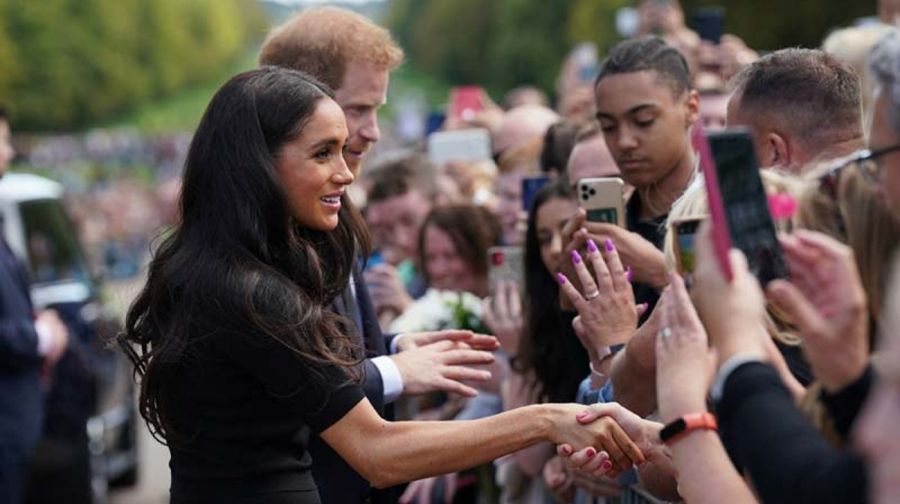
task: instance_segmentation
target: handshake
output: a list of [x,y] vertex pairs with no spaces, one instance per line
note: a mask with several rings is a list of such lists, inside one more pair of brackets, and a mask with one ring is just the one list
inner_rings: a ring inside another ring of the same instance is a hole
[[561,436],[557,444],[557,453],[569,470],[589,476],[615,478],[624,471],[634,466],[641,467],[649,460],[662,454],[662,444],[659,440],[659,432],[663,425],[642,418],[617,403],[605,403],[587,406],[571,405],[562,405],[570,415],[574,412],[575,422],[561,428],[560,432]]

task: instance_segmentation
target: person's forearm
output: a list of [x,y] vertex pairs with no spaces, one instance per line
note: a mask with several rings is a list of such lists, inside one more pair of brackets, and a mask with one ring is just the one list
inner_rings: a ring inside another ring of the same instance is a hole
[[715,504],[726,502],[739,504],[748,503],[756,503],[757,501],[732,464],[716,432],[707,430],[696,430],[688,433],[673,443],[671,449],[675,466],[678,474],[678,490],[684,501],[694,504]]
[[[330,436],[328,430],[322,433],[323,438],[349,463],[376,487],[380,488],[427,477],[455,472],[484,463],[540,442],[556,442],[553,435],[553,426],[572,413],[560,405],[549,405],[528,406],[477,420],[436,422],[395,422],[379,421],[370,424],[354,436]],[[353,416],[363,403],[347,414]]]
[[[515,371],[511,371],[503,388],[503,407],[505,411],[536,403],[531,385],[525,376]],[[553,446],[546,443],[538,443],[529,447],[515,452],[514,459],[520,470],[532,478],[541,476],[545,463],[554,455]]]
[[612,365],[611,376],[615,400],[628,409],[643,417],[652,413],[656,408],[656,392],[655,343],[655,335],[647,335],[651,331],[643,330],[643,325],[628,344],[614,357]]

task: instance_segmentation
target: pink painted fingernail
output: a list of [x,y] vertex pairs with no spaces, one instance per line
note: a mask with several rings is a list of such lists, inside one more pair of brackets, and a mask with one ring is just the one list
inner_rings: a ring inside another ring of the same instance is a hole
[[633,277],[633,273],[632,268],[628,266],[625,271],[626,280],[630,282],[631,282]]
[[586,455],[588,459],[592,459],[597,453],[595,449],[593,448],[588,448],[586,451]]
[[604,471],[609,471],[613,466],[612,462],[608,460],[606,460],[601,464],[600,469]]
[[557,281],[561,284],[565,284],[566,282],[566,276],[561,273],[557,273],[556,275]]
[[593,239],[588,239],[587,242],[587,249],[591,252],[597,252],[598,248],[596,244]]
[[608,238],[607,238],[604,243],[605,245],[605,249],[607,252],[611,252],[615,250],[615,246],[612,240]]
[[578,264],[582,261],[581,255],[579,254],[577,250],[572,250],[570,255],[573,262],[573,263]]
[[581,412],[576,415],[576,419],[578,420],[582,420],[586,418],[587,417],[587,413],[585,412]]

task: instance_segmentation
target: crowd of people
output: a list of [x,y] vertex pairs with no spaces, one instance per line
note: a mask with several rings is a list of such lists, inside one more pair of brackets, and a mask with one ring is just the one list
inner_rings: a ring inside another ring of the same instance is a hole
[[[403,63],[403,52],[387,31],[361,15],[334,7],[306,8],[272,31],[259,50],[259,68],[234,76],[213,96],[187,151],[174,223],[154,248],[145,285],[131,306],[118,344],[133,362],[141,384],[139,408],[152,433],[170,447],[173,503],[426,503],[891,502],[900,498],[900,446],[891,430],[900,418],[900,271],[895,271],[900,235],[900,5],[879,1],[880,22],[835,30],[818,49],[785,48],[760,55],[732,34],[709,42],[687,27],[678,1],[643,0],[635,35],[600,57],[594,47],[579,45],[561,67],[554,109],[543,92],[527,86],[511,90],[498,105],[479,87],[455,90],[437,135],[410,150],[370,152],[381,137],[377,113],[387,100],[390,73]],[[738,249],[720,255],[710,222],[701,132],[741,126],[751,137],[789,276],[760,283]],[[35,323],[24,319],[27,295],[2,320],[2,366],[11,340],[27,347],[31,374],[47,351]],[[618,180],[624,217],[597,221],[579,202],[585,179]],[[681,276],[674,227],[687,219],[700,219],[691,275]],[[0,440],[0,486],[11,485],[28,449]],[[530,183],[543,176],[541,188],[529,196]]]

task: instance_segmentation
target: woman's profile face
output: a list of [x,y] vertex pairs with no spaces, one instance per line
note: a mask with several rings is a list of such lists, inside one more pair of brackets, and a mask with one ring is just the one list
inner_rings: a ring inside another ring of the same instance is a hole
[[481,283],[472,268],[460,254],[450,234],[438,227],[430,224],[425,230],[424,249],[425,269],[430,282],[430,287],[441,290],[462,291],[470,292],[477,295],[483,295]]
[[334,101],[326,97],[319,101],[312,116],[296,138],[284,144],[277,156],[276,167],[285,189],[292,216],[301,226],[320,231],[330,231],[337,227],[341,202],[346,186],[353,182],[354,178],[344,161],[342,151],[348,135],[343,111]]
[[548,200],[539,207],[536,213],[535,225],[537,238],[540,248],[540,255],[544,266],[550,274],[555,274],[559,269],[559,259],[563,249],[562,236],[562,229],[567,221],[576,213],[577,206],[571,199],[556,197]]

